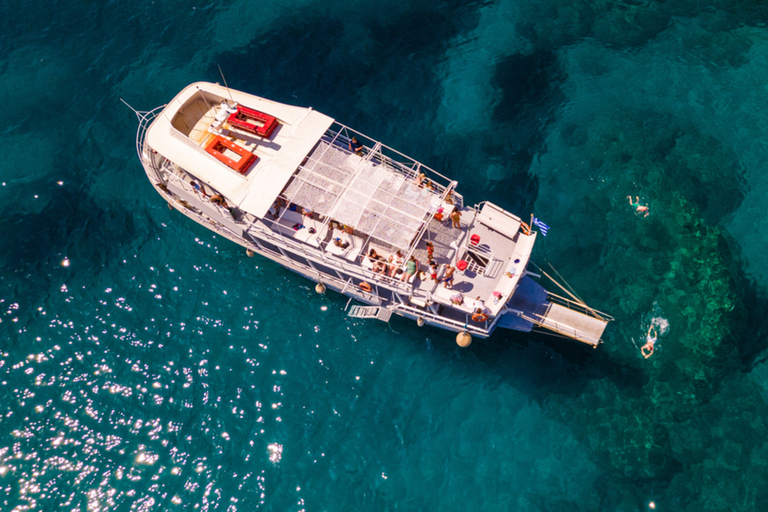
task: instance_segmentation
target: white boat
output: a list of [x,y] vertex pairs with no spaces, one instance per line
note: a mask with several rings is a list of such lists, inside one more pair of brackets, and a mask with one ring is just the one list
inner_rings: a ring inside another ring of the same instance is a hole
[[[168,204],[191,219],[247,249],[248,255],[259,254],[317,283],[318,292],[329,288],[363,303],[350,308],[349,315],[387,320],[394,314],[457,333],[460,345],[468,344],[472,336],[487,337],[498,327],[527,331],[540,327],[596,347],[610,318],[581,303],[548,292],[533,279],[527,269],[537,234],[522,219],[487,201],[470,207],[456,190],[457,182],[309,108],[290,106],[203,81],[188,86],[167,104],[147,112],[138,112],[137,152],[151,183]],[[453,268],[453,282],[441,282]],[[420,270],[410,275],[417,262]]]

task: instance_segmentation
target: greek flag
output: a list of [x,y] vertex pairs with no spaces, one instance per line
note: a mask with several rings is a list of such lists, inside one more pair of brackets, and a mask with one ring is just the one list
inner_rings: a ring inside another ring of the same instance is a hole
[[534,217],[532,223],[535,226],[539,227],[542,234],[542,235],[546,237],[548,232],[549,226],[544,223],[538,219],[539,218]]

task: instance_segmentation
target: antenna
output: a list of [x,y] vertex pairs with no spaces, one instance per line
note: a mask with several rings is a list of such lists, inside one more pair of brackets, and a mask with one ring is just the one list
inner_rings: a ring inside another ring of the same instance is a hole
[[129,104],[124,100],[121,98],[119,98],[121,102],[125,104],[126,106],[132,110],[137,117],[141,118],[145,117],[140,112],[135,109]]
[[220,66],[220,65],[217,64],[217,66],[220,72],[221,76],[231,100],[234,104],[235,102],[232,96],[231,92],[228,87],[226,80],[223,74],[223,72]]
[[207,101],[199,86],[196,87],[197,90],[200,94],[205,103],[209,110],[211,108],[210,104]]

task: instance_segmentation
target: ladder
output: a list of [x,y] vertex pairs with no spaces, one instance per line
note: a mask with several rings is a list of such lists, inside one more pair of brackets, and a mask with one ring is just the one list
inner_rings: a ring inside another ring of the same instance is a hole
[[348,317],[359,318],[373,318],[387,322],[390,320],[392,314],[392,310],[384,307],[372,306],[358,306],[356,305],[351,307],[348,313]]

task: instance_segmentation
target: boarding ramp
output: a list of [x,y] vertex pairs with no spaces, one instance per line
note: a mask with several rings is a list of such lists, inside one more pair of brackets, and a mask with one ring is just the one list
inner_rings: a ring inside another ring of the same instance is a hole
[[607,325],[607,321],[569,308],[559,304],[549,303],[546,312],[543,316],[538,318],[538,325],[547,329],[588,344],[595,347],[600,343],[602,335]]
[[507,306],[508,312],[501,317],[497,323],[497,327],[506,328],[525,332],[529,332],[535,327],[541,327],[565,336],[570,337],[595,347],[600,343],[602,335],[611,317],[591,309],[580,303],[574,302],[549,292],[527,275],[520,280],[519,285]]

